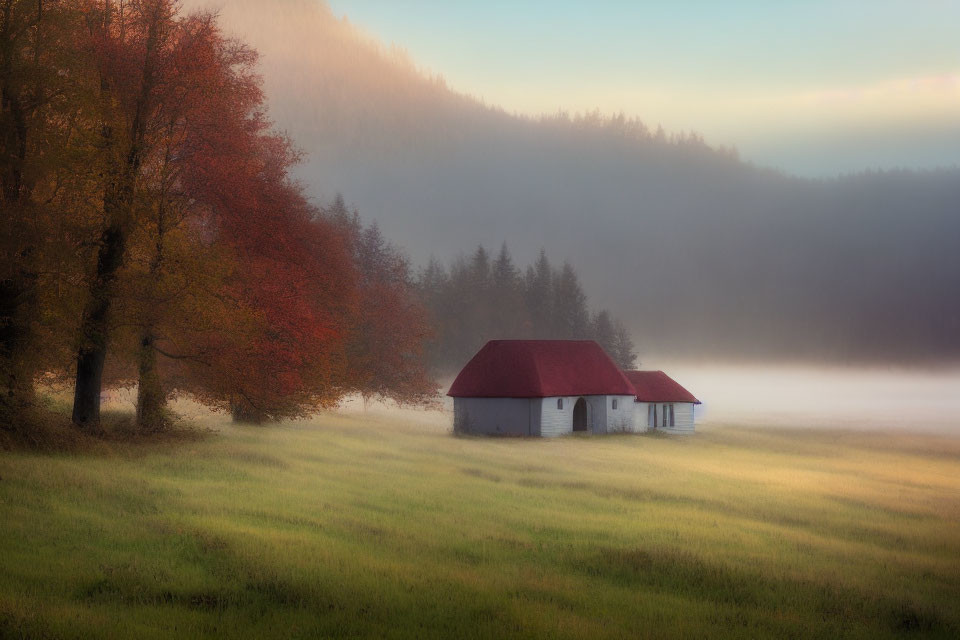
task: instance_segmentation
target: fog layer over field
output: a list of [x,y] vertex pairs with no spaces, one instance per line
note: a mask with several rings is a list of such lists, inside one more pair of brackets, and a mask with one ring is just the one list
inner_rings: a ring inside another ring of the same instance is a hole
[[[372,41],[320,2],[301,0],[273,3],[236,0],[221,5],[224,23],[263,53],[263,73],[273,116],[309,155],[299,174],[315,196],[325,201],[340,192],[422,265],[432,253],[442,260],[482,243],[491,248],[506,240],[521,263],[529,261],[541,247],[569,259],[581,274],[595,307],[609,307],[632,331],[643,356],[759,360],[775,359],[871,363],[960,361],[960,189],[960,170],[869,173],[813,182],[742,163],[734,151],[716,149],[696,136],[671,134],[626,118],[549,116],[538,120],[514,116],[449,90],[443,80],[423,74],[403,54]],[[205,0],[193,0],[189,5],[211,5]]]
[[703,404],[696,409],[698,425],[738,425],[866,430],[891,430],[960,435],[960,369],[912,370],[889,368],[862,368],[756,365],[737,366],[659,362],[644,363],[644,368],[661,368],[674,377],[699,398]]
[[[884,368],[865,368],[699,364],[653,361],[642,365],[646,369],[662,369],[679,381],[703,403],[696,408],[697,428],[707,430],[729,426],[871,431],[897,431],[960,436],[960,369],[927,371]],[[452,429],[452,399],[445,397],[437,409],[427,409],[399,406],[392,402],[365,401],[351,396],[341,403],[337,412],[357,415],[401,417],[440,429]],[[189,421],[213,420],[212,411],[182,395],[172,404],[173,410]],[[131,411],[135,405],[136,389],[115,389],[104,394],[107,410]],[[453,379],[441,380],[441,393],[445,394]]]

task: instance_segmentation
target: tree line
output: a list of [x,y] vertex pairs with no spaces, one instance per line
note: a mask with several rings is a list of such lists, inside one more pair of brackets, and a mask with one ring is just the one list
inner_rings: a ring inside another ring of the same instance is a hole
[[568,262],[558,266],[551,263],[545,251],[541,251],[536,261],[522,270],[515,263],[505,243],[494,257],[481,245],[469,256],[462,256],[445,265],[433,258],[419,273],[415,285],[429,313],[435,331],[427,346],[427,356],[433,370],[445,374],[453,373],[465,364],[484,343],[491,339],[592,339],[597,341],[622,369],[632,369],[636,362],[635,346],[623,323],[604,310],[591,311],[577,273]]
[[325,209],[312,205],[289,173],[301,156],[290,140],[272,129],[256,69],[257,52],[222,33],[213,12],[183,13],[175,0],[0,0],[0,204],[0,419],[4,425],[28,423],[37,410],[36,384],[58,380],[73,383],[72,422],[86,430],[99,429],[101,390],[107,386],[138,385],[136,425],[151,432],[171,425],[166,403],[171,394],[185,391],[209,405],[231,411],[235,418],[257,422],[304,415],[352,393],[416,402],[434,395],[421,352],[429,332],[427,312],[418,299],[407,261],[372,227],[347,212],[341,200]]

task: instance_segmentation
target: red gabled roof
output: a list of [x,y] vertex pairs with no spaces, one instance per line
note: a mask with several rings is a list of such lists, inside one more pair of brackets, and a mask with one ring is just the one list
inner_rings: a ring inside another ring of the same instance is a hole
[[692,394],[662,371],[624,371],[625,375],[635,388],[636,401],[645,402],[687,402],[701,404]]
[[581,395],[634,395],[633,386],[599,345],[593,341],[553,340],[495,340],[489,342],[473,357],[456,378],[447,395],[455,397],[507,397],[522,398]]

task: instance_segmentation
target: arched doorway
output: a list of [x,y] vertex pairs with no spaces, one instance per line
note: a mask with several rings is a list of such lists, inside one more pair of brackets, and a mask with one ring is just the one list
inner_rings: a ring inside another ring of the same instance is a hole
[[576,402],[573,411],[573,431],[576,432],[580,431],[584,432],[588,430],[588,423],[587,404],[584,398],[580,397]]

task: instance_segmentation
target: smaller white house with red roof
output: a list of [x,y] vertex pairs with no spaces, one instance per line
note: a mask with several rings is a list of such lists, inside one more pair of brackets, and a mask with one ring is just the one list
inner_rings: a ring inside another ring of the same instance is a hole
[[701,403],[696,397],[662,371],[628,371],[624,373],[635,389],[634,431],[660,430],[668,433],[685,434],[693,433],[695,429],[695,416],[694,407]]
[[456,378],[447,394],[454,399],[454,432],[466,434],[525,436],[554,436],[580,432],[595,433],[640,432],[655,428],[671,433],[692,433],[694,428],[693,406],[698,400],[662,372],[622,372],[601,347],[594,341],[557,340],[495,340],[489,342],[473,357]]

